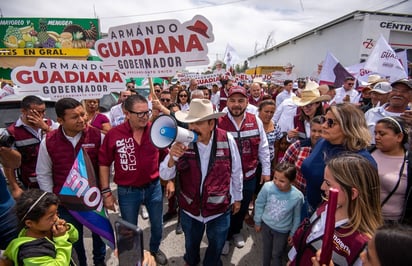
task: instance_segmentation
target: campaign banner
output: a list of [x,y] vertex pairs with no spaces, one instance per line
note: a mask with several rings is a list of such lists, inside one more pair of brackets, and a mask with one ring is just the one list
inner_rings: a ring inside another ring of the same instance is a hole
[[331,52],[328,52],[325,58],[322,69],[321,73],[319,75],[319,84],[321,85],[323,84],[332,85],[336,88],[341,87],[343,84],[346,77],[352,76],[349,72],[338,60]]
[[11,73],[11,79],[18,87],[15,92],[16,94],[29,95],[40,95],[55,100],[69,97],[79,100],[100,98],[104,95],[114,92],[119,92],[124,90],[125,78],[121,73],[111,70],[103,69],[102,62],[96,61],[66,60],[60,60],[45,58],[37,60],[35,66],[31,67],[23,66],[13,69]]
[[103,206],[102,196],[98,187],[97,187],[94,169],[91,161],[86,151],[82,148],[79,152],[70,172],[65,181],[59,195],[61,202],[78,221],[95,233],[102,237],[103,241],[113,249],[115,246],[113,229],[109,220],[106,214],[106,210]]
[[233,81],[238,84],[243,83],[252,83],[256,78],[264,82],[269,82],[273,79],[271,74],[256,74],[252,75],[240,73],[233,76],[229,73],[231,72],[227,72],[224,75],[220,74],[204,74],[184,73],[180,73],[174,76],[174,80],[178,81],[182,85],[189,85],[191,79],[196,79],[198,86],[203,86],[210,87],[214,84],[217,84],[220,88],[221,84],[220,81],[229,79]]
[[88,54],[88,50],[94,47],[95,42],[100,38],[98,19],[92,18],[23,18],[0,18],[0,47],[5,49],[0,49],[2,56],[68,56],[72,57],[81,54]]
[[104,67],[117,70],[123,73],[128,77],[153,77],[174,76],[178,71],[182,71],[189,66],[208,65],[209,63],[207,43],[213,42],[214,38],[212,26],[210,22],[204,17],[200,15],[196,15],[192,20],[181,23],[177,20],[165,20],[146,22],[141,22],[118,26],[110,28],[108,33],[108,37],[97,41],[95,45],[96,51],[100,58],[102,58]]

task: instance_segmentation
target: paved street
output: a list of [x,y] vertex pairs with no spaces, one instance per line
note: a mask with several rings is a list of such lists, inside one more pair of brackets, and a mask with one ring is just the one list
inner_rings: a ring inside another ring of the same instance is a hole
[[[223,265],[227,265],[252,266],[261,265],[261,238],[260,234],[255,233],[254,229],[249,227],[245,223],[242,232],[246,241],[245,247],[238,249],[231,244],[230,249],[230,253],[226,256],[222,256]],[[169,261],[168,265],[184,265],[183,254],[184,256],[184,234],[178,235],[175,234],[176,218],[164,224],[163,239],[161,246],[161,250],[165,253]],[[141,216],[139,216],[139,224],[144,232],[144,244],[145,248],[147,250],[150,236],[149,220],[143,220]],[[93,265],[91,260],[92,256],[92,244],[90,232],[86,232],[85,244],[87,251],[87,255],[89,259],[89,265]],[[113,256],[112,251],[108,248],[107,257],[107,265],[110,266],[118,265],[117,259]],[[207,240],[204,236],[201,247],[201,257],[203,258],[207,245]],[[111,213],[110,216],[111,221],[113,221],[118,217],[118,213]],[[165,201],[164,208],[164,212],[167,208],[167,201]]]

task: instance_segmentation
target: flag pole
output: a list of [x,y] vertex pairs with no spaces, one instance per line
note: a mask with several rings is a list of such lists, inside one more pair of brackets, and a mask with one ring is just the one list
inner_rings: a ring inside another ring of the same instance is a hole
[[148,78],[149,82],[150,90],[150,95],[152,100],[158,100],[157,96],[154,90],[154,87],[152,77],[150,77]]

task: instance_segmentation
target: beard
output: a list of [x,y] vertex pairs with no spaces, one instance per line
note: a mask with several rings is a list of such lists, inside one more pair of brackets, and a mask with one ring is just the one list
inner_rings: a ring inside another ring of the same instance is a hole
[[231,117],[238,117],[243,116],[244,112],[245,114],[246,108],[236,108],[230,109],[228,108],[229,113],[233,116]]

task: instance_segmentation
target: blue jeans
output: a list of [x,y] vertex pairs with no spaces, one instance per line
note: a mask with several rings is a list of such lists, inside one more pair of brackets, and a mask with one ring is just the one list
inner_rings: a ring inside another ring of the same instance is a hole
[[0,223],[0,248],[1,250],[5,250],[7,246],[13,239],[17,238],[19,232],[18,231],[19,220],[17,218],[14,208],[10,208],[9,210],[5,211],[5,213],[1,214]]
[[185,238],[185,253],[184,258],[185,262],[191,266],[197,265],[200,261],[200,246],[206,226],[206,233],[208,240],[208,246],[204,257],[203,264],[205,266],[218,266],[222,265],[220,257],[227,235],[230,223],[230,209],[227,212],[205,224],[189,216],[183,211],[181,211],[181,223]]
[[282,260],[282,256],[286,247],[287,242],[289,234],[287,233],[281,233],[276,231],[272,229],[264,223],[262,223],[262,231],[261,231],[263,247],[263,266],[281,265],[283,264]]
[[[74,248],[77,254],[78,259],[81,266],[87,266],[87,260],[84,245],[83,238],[83,225],[74,218],[65,207],[59,205],[58,211],[59,217],[67,222],[72,224],[78,231],[79,239],[73,244],[73,248]],[[106,253],[106,246],[98,234],[92,233],[93,251],[93,264],[97,264],[105,261]]]
[[247,212],[248,212],[249,206],[256,188],[256,176],[255,178],[243,182],[243,188],[242,195],[243,193],[243,198],[241,202],[241,206],[239,212],[233,215],[231,215],[230,223],[230,227],[228,235],[228,240],[232,238],[234,234],[239,234],[243,226],[243,222]]
[[161,185],[158,179],[142,187],[118,186],[118,200],[122,219],[133,224],[137,225],[139,210],[142,203],[144,203],[148,211],[151,226],[150,251],[157,252],[161,243],[163,226],[162,222],[163,204]]

